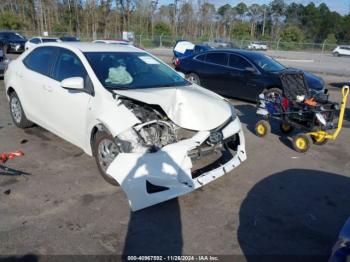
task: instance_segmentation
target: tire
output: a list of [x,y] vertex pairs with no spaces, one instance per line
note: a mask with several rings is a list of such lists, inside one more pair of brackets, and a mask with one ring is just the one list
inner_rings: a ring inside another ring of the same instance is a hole
[[[93,154],[98,168],[100,173],[104,180],[110,184],[115,186],[119,186],[118,182],[113,178],[106,173],[106,171],[109,165],[117,155],[120,151],[114,139],[108,132],[104,131],[98,131],[95,136],[94,138],[93,145]],[[108,154],[108,151],[110,155],[105,156],[105,160],[103,156],[103,155]],[[103,161],[106,160],[111,161],[107,163]]]
[[27,118],[24,111],[20,101],[15,91],[10,94],[10,103],[9,101],[10,112],[13,122],[18,128],[27,128],[33,126],[33,123],[27,119]]
[[274,87],[275,88],[271,88],[264,91],[263,93],[267,99],[268,100],[270,100],[274,102],[275,100],[278,96],[282,96],[282,90],[280,88]]
[[308,151],[310,148],[312,144],[312,140],[310,136],[304,133],[300,133],[293,137],[293,146],[294,150],[300,153],[304,153]]
[[200,79],[198,75],[194,73],[189,73],[191,74],[187,75],[186,79],[192,83],[194,83],[198,85],[201,85],[201,83]]
[[339,52],[336,52],[332,54],[336,57],[340,57],[340,56]]
[[329,140],[330,139],[324,138],[319,138],[312,136],[312,140],[315,145],[325,145]]
[[271,131],[271,127],[268,121],[264,120],[261,120],[257,122],[255,126],[255,134],[260,137],[264,137],[270,133]]
[[288,134],[292,132],[294,128],[294,127],[288,124],[289,123],[284,123],[284,122],[280,124],[280,129],[283,133]]

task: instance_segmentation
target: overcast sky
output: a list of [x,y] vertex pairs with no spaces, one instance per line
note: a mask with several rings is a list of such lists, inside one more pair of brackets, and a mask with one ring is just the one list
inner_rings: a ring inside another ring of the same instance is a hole
[[[327,4],[330,9],[336,11],[341,14],[347,14],[349,11],[350,0],[316,0],[312,1],[308,0],[287,0],[284,2],[289,3],[294,2],[301,3],[305,5],[309,3],[309,2],[313,2],[317,5],[318,5],[323,2]],[[267,4],[271,2],[271,0],[244,0],[246,1],[238,0],[210,0],[208,1],[214,4],[218,7],[228,3],[229,4],[233,6],[237,5],[238,3],[243,2],[247,4],[248,5],[250,5],[254,3],[263,4]],[[159,0],[159,5],[172,3],[175,1],[171,0]],[[193,2],[197,3],[197,0],[193,0]]]

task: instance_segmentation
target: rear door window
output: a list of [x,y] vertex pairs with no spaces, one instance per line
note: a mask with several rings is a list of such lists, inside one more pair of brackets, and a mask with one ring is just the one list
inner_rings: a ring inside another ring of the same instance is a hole
[[48,76],[54,59],[57,51],[57,48],[53,47],[41,47],[34,49],[23,61],[23,62],[27,68],[38,73]]
[[252,66],[248,61],[241,57],[237,55],[232,54],[230,55],[229,66],[234,68],[243,70],[248,67],[252,67]]
[[206,55],[204,54],[202,55],[201,55],[196,56],[196,59],[200,61],[205,61],[205,59]]
[[209,53],[206,55],[206,59],[205,61],[209,63],[213,63],[214,64],[227,66],[228,62],[228,54],[226,53]]

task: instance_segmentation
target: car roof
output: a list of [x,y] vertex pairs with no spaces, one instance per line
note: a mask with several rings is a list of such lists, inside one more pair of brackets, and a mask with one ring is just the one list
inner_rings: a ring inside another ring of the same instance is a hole
[[35,38],[48,39],[60,39],[56,37],[51,37],[39,36],[35,36],[31,38]]
[[82,52],[146,52],[133,46],[127,45],[102,45],[97,43],[85,42],[52,42],[50,43],[44,43],[39,46],[53,46],[71,48],[78,50]]

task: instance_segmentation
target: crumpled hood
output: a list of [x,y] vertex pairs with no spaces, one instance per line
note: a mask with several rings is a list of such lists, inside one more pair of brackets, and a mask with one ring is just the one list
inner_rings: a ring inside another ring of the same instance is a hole
[[116,94],[137,100],[148,104],[159,105],[173,122],[180,127],[187,129],[202,131],[207,130],[211,130],[223,124],[231,115],[231,109],[228,102],[224,101],[221,97],[210,91],[195,85],[189,86],[172,87],[156,88],[152,88],[129,90],[115,90]]

